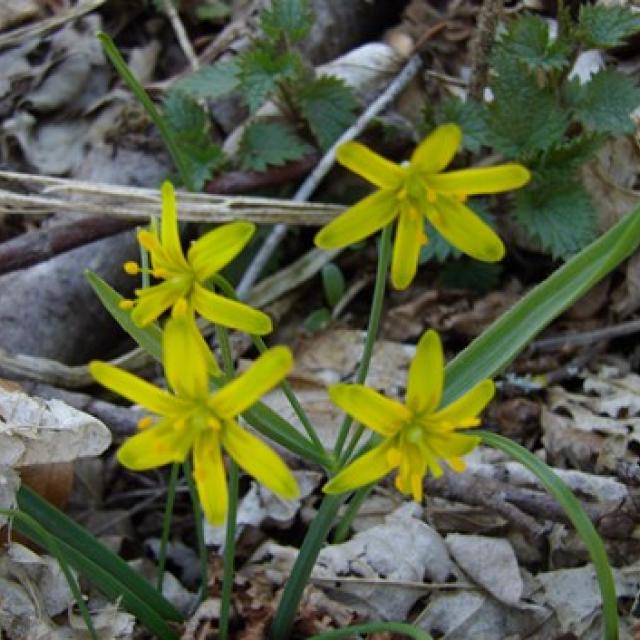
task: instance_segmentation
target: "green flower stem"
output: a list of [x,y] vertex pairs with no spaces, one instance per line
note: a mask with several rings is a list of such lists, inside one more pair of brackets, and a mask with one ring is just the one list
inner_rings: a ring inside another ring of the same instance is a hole
[[364,502],[369,495],[374,485],[374,483],[360,488],[354,493],[349,502],[346,510],[335,530],[333,537],[333,544],[339,544],[345,541],[352,523]]
[[324,544],[338,511],[348,494],[325,496],[316,516],[313,520],[305,537],[297,558],[287,582],[270,630],[270,637],[274,640],[284,640],[289,637],[304,589],[308,582],[319,553]]
[[204,538],[203,515],[194,481],[191,463],[188,457],[183,464],[183,472],[188,485],[192,506],[195,523],[195,528],[200,566],[201,582],[200,592],[197,601],[198,605],[205,599],[208,588],[208,556]]
[[[356,376],[355,383],[363,384],[367,376],[380,323],[388,272],[392,249],[392,240],[393,224],[389,224],[384,229],[381,235],[375,285],[365,343],[362,356]],[[353,421],[351,417],[347,415],[342,423],[334,449],[335,456],[340,456],[346,439]],[[362,426],[358,430],[358,440],[362,432]]]
[[30,529],[34,531],[40,539],[33,542],[39,542],[45,546],[50,554],[57,559],[72,594],[80,611],[81,616],[86,626],[92,640],[99,640],[86,603],[83,597],[78,584],[55,537],[52,535],[32,517],[22,511],[7,509],[0,509],[0,514],[7,517],[22,521]]
[[[314,427],[296,396],[293,390],[287,381],[283,380],[280,387],[313,444],[320,453],[325,454],[326,452],[320,440]],[[234,288],[222,275],[216,274],[213,278],[214,282],[227,297],[234,300],[239,300]],[[267,346],[261,336],[252,335],[252,340],[257,350],[262,354],[267,350]]]
[[134,75],[109,35],[100,31],[97,36],[106,54],[117,71],[134,95],[138,99],[157,128],[174,162],[182,180],[189,190],[194,190],[190,173],[178,146],[168,125],[143,87]]
[[351,626],[344,628],[335,630],[312,636],[307,640],[332,640],[340,638],[351,637],[362,634],[368,634],[378,632],[390,632],[396,634],[400,634],[418,640],[433,640],[432,636],[420,629],[409,624],[394,622],[378,622]]
[[[228,494],[229,498],[227,514],[225,544],[223,558],[223,580],[221,598],[219,626],[218,634],[220,640],[228,640],[229,634],[229,624],[234,578],[235,541],[236,537],[239,480],[239,472],[238,467],[234,461],[230,459],[228,467]],[[216,333],[222,356],[225,378],[230,381],[234,375],[234,365],[233,356],[227,329],[216,324]]]
[[174,463],[171,468],[168,486],[167,500],[163,518],[163,524],[158,559],[157,590],[162,594],[166,560],[166,556],[168,541],[175,502],[176,488],[180,467],[180,463]]
[[604,636],[605,640],[618,640],[618,624],[617,601],[614,579],[603,542],[586,512],[571,490],[554,472],[550,467],[524,447],[501,435],[481,430],[473,430],[469,435],[479,435],[484,443],[505,453],[522,464],[535,474],[548,492],[556,499],[577,531],[588,550],[593,563],[601,592],[605,632]]

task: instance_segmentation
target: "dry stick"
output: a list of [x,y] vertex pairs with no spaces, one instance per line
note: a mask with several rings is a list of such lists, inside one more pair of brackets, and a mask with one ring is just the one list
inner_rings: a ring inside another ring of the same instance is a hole
[[[301,202],[307,200],[315,190],[334,164],[338,147],[344,143],[353,139],[363,131],[370,121],[374,117],[384,110],[396,97],[416,74],[421,65],[421,60],[418,55],[413,55],[402,70],[379,97],[370,105],[350,128],[346,130],[326,153],[320,162],[300,187],[293,197],[293,201]],[[241,299],[245,298],[274,252],[287,233],[287,226],[282,223],[276,225],[267,238],[244,275],[237,289],[238,295]]]
[[469,97],[482,100],[485,87],[487,83],[489,68],[489,57],[495,37],[495,32],[502,9],[502,0],[484,0],[478,16],[478,26],[476,35],[471,44],[470,50],[472,62],[471,79],[469,86]]
[[529,348],[529,353],[533,354],[541,352],[552,351],[570,346],[581,346],[590,345],[598,341],[603,341],[636,333],[640,333],[640,320],[634,320],[589,331],[572,333],[540,339],[532,343]]
[[163,0],[163,10],[169,19],[179,44],[187,60],[193,71],[197,71],[200,67],[199,61],[186,32],[185,28],[173,3],[172,0]]

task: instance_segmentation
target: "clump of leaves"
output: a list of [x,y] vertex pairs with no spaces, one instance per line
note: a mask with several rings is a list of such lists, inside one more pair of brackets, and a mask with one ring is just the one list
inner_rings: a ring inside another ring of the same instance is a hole
[[300,158],[311,151],[311,143],[326,150],[354,120],[357,103],[350,88],[337,76],[317,76],[296,49],[296,45],[307,35],[313,23],[313,16],[308,0],[272,0],[270,7],[262,11],[259,23],[261,34],[246,51],[234,57],[206,66],[175,84],[171,92],[183,93],[193,100],[216,99],[235,91],[240,93],[252,115],[269,99],[277,104],[284,118],[275,120],[256,117],[246,129],[241,140],[236,161],[241,168],[263,171],[270,165],[278,166]]
[[621,45],[631,35],[640,31],[640,16],[627,8],[584,4],[575,20],[565,10],[558,15],[559,33],[555,40],[551,37],[548,24],[539,16],[523,15],[514,19],[498,37],[490,57],[492,102],[450,100],[441,107],[437,120],[457,122],[464,131],[463,146],[472,153],[488,146],[508,159],[523,163],[532,170],[533,178],[529,185],[516,193],[513,215],[517,223],[549,253],[555,258],[567,258],[587,245],[597,234],[596,212],[579,176],[578,169],[610,138],[633,132],[634,126],[629,114],[640,104],[640,90],[629,77],[614,69],[600,69],[583,83],[571,73],[578,56],[582,51],[596,47],[606,49]]

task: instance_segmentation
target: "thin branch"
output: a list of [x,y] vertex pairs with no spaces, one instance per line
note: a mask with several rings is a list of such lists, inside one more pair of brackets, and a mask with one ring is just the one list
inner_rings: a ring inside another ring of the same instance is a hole
[[173,0],[163,0],[163,9],[171,24],[179,44],[187,60],[193,71],[197,71],[200,67],[198,58],[192,46],[181,19],[172,1]]

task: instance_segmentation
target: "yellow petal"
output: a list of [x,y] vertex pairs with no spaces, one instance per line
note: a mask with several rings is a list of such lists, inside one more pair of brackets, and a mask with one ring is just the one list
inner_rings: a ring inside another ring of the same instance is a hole
[[356,142],[347,142],[339,147],[336,154],[337,161],[341,164],[378,187],[382,188],[393,189],[399,186],[405,174],[405,170],[400,166],[374,152],[364,145]]
[[329,387],[328,392],[332,401],[347,413],[364,425],[386,437],[393,436],[405,424],[411,420],[413,414],[407,407],[363,385],[355,384],[336,384]]
[[530,172],[522,165],[513,163],[484,168],[475,168],[459,170],[428,177],[428,187],[436,191],[446,193],[471,195],[476,194],[486,194],[497,193],[519,188],[526,184],[530,179]]
[[200,398],[208,396],[208,366],[197,337],[199,333],[191,313],[187,312],[180,315],[175,315],[166,322],[163,335],[163,358],[165,375],[170,386],[177,394],[191,398]]
[[200,281],[205,280],[219,271],[236,257],[248,243],[255,230],[255,225],[248,222],[235,222],[218,227],[207,233],[192,244],[187,253],[188,261]]
[[166,391],[162,390],[130,373],[108,364],[97,361],[92,361],[89,366],[91,374],[98,382],[107,388],[140,405],[152,412],[159,415],[172,416],[178,415],[186,406],[184,402]]
[[404,290],[409,286],[415,276],[421,247],[424,242],[424,218],[417,211],[406,209],[400,214],[397,225],[392,261],[391,281],[395,289]]
[[172,184],[166,180],[161,187],[162,205],[161,230],[161,243],[168,259],[181,269],[189,269],[182,250],[178,228],[177,206],[175,194]]
[[273,450],[260,440],[243,429],[232,420],[225,421],[222,433],[222,443],[225,449],[235,462],[259,482],[284,499],[291,500],[297,498],[300,492],[295,478],[289,469],[282,460]]
[[194,476],[200,501],[206,519],[215,526],[223,524],[226,518],[228,505],[228,491],[226,481],[225,469],[218,435],[213,430],[204,430],[198,437],[194,446]]
[[263,335],[272,331],[272,321],[266,314],[247,305],[224,297],[207,290],[195,282],[193,289],[192,302],[196,310],[204,317],[213,323],[239,330],[254,335]]
[[164,281],[166,282],[143,289],[135,290],[138,297],[136,305],[131,313],[131,318],[136,325],[142,327],[147,325],[156,319],[179,299],[185,294],[184,288],[171,281]]
[[327,483],[323,488],[324,492],[330,494],[341,494],[374,482],[383,477],[395,466],[389,460],[388,451],[389,447],[386,442],[361,456],[342,470]]
[[495,392],[495,386],[492,380],[486,379],[477,384],[465,394],[443,409],[429,416],[429,421],[444,423],[452,428],[465,428],[472,425],[466,424],[470,418],[476,417],[483,410],[493,397]]
[[454,198],[446,195],[438,195],[437,201],[433,207],[429,207],[426,212],[429,220],[447,241],[462,252],[475,259],[488,262],[497,262],[504,257],[505,247],[498,235],[469,208]]
[[466,455],[472,451],[480,442],[480,438],[476,436],[471,436],[454,433],[446,433],[442,435],[437,434],[433,436],[428,436],[428,446],[435,454],[439,458],[447,460],[447,459]]
[[451,161],[455,155],[460,145],[462,138],[462,132],[458,126],[450,123],[439,126],[421,142],[415,150],[411,158],[411,167],[416,169],[422,174],[436,174],[443,170]]
[[147,229],[140,229],[137,234],[138,241],[143,248],[150,253],[152,268],[166,271],[171,270],[172,265],[167,255],[160,242],[156,232],[150,231]]
[[193,431],[188,429],[176,429],[172,422],[164,420],[154,426],[149,428],[128,439],[119,449],[117,453],[117,458],[122,465],[133,470],[145,470],[161,466],[173,462],[183,462],[192,445],[194,437]]
[[434,330],[428,330],[422,336],[418,343],[415,356],[411,363],[408,374],[406,400],[407,406],[415,413],[432,413],[438,406],[441,401],[444,378],[444,357],[440,336]]
[[286,376],[293,366],[293,357],[290,350],[283,346],[277,346],[269,349],[258,357],[250,367],[237,378],[227,384],[210,399],[209,405],[214,412],[223,417],[232,417],[238,415],[258,401],[262,395],[280,383]]
[[347,246],[363,239],[385,226],[398,215],[398,203],[395,193],[390,190],[380,190],[366,197],[340,215],[317,233],[314,240],[317,246],[323,249],[337,248]]

